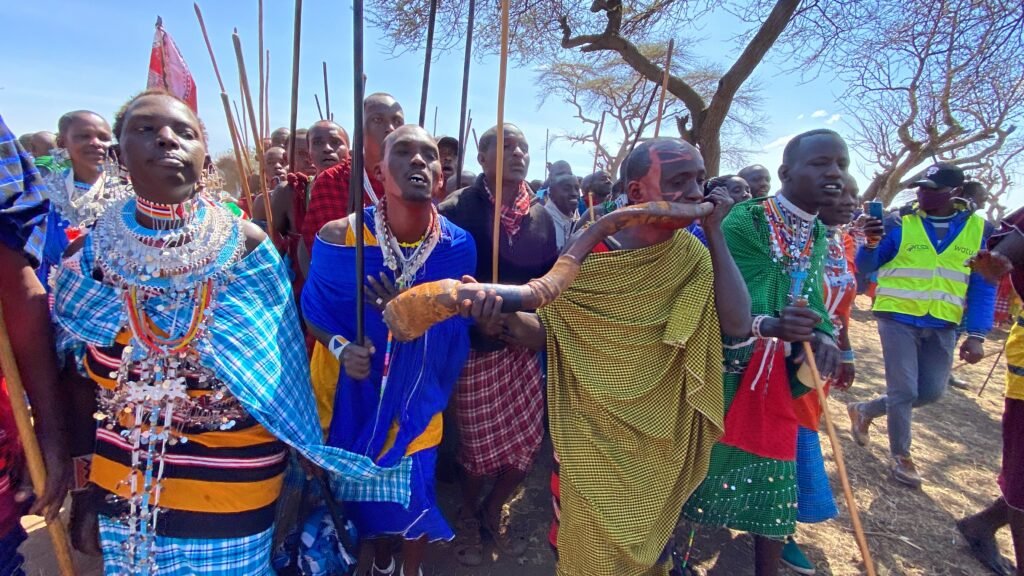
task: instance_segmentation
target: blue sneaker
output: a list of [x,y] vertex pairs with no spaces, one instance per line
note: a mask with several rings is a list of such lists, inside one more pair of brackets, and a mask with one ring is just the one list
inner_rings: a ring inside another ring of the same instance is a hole
[[802,551],[793,538],[789,538],[786,543],[782,551],[781,558],[782,563],[798,574],[809,576],[815,575],[816,571],[814,566]]

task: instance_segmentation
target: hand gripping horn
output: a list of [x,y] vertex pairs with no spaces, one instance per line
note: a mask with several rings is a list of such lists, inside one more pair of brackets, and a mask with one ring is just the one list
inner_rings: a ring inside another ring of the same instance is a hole
[[478,292],[494,290],[503,300],[502,311],[506,313],[541,308],[556,299],[576,278],[587,255],[603,240],[628,227],[640,225],[652,225],[664,228],[678,229],[712,213],[714,207],[712,203],[690,204],[663,202],[653,202],[625,207],[606,215],[584,231],[569,244],[548,273],[523,285],[510,285],[479,283],[465,283],[451,278],[417,285],[394,298],[388,303],[383,318],[397,341],[409,341],[422,336],[430,327],[458,314],[460,302],[474,299]]

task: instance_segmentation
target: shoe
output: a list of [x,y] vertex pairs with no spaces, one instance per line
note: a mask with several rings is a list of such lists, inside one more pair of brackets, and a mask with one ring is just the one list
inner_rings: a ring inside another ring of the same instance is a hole
[[795,572],[802,575],[813,576],[816,572],[814,565],[810,561],[803,552],[793,538],[788,538],[783,548],[781,555],[781,562],[786,566]]
[[906,456],[893,456],[890,466],[890,470],[894,479],[899,482],[910,487],[917,489],[921,488],[922,484],[922,480],[912,459]]
[[871,419],[866,418],[863,414],[862,408],[863,403],[855,402],[847,405],[848,414],[851,422],[851,433],[854,439],[859,446],[866,447],[870,442],[869,432],[870,432]]
[[969,390],[970,388],[968,383],[964,380],[960,379],[953,375],[950,375],[948,383],[949,386],[955,388],[963,390]]

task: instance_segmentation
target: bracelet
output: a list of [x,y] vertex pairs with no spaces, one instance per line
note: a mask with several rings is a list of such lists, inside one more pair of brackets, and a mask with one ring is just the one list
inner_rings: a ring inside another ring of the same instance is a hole
[[854,350],[850,349],[848,350],[841,350],[841,359],[842,363],[847,364],[853,364],[855,361],[855,354]]
[[329,352],[339,361],[341,361],[341,357],[345,349],[351,342],[344,338],[338,335],[334,335],[329,342],[328,347]]
[[986,342],[986,336],[981,334],[973,333],[968,333],[968,338],[972,338],[984,343]]
[[764,321],[769,318],[772,318],[772,316],[764,315],[759,315],[754,317],[751,327],[751,334],[756,338],[766,338],[766,336],[762,333],[761,328]]

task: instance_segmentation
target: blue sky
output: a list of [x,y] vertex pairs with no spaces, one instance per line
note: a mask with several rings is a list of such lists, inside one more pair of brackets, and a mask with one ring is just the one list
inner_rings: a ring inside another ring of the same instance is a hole
[[[0,113],[15,133],[55,129],[58,116],[72,109],[92,109],[109,118],[130,95],[144,88],[156,15],[162,16],[165,28],[174,38],[198,84],[199,111],[209,129],[212,152],[219,153],[231,147],[216,81],[190,0],[89,0],[48,0],[46,11],[29,2],[7,2],[4,9],[6,26],[7,46],[15,47],[0,79]],[[353,96],[351,88],[351,13],[348,1],[304,0],[298,126],[307,126],[318,119],[313,93],[323,101],[321,62],[327,60],[330,78],[332,112],[340,123],[351,128]],[[822,78],[805,83],[770,59],[757,68],[754,77],[764,86],[764,110],[769,119],[764,142],[748,142],[752,161],[764,164],[774,171],[780,162],[783,144],[794,134],[825,125],[843,133],[851,131],[837,111],[836,95],[843,88]],[[521,127],[531,144],[530,178],[543,178],[545,128],[554,136],[579,128],[571,108],[552,97],[539,107],[534,85],[535,71],[520,68],[509,71],[505,118]],[[206,0],[200,4],[229,94],[241,107],[231,32],[237,26],[245,50],[248,73],[254,81],[257,75],[257,0]],[[408,122],[417,122],[424,56],[420,52],[393,57],[386,51],[376,30],[366,28],[364,66],[368,79],[367,92],[389,91],[403,104]],[[287,0],[265,0],[265,43],[271,54],[270,110],[272,127],[286,126],[289,121],[293,3]],[[442,55],[432,66],[427,119],[428,130],[433,127],[434,106],[438,106],[437,133],[457,134],[462,65],[462,51]],[[477,134],[495,123],[498,79],[497,58],[472,63],[469,104]],[[700,30],[707,52],[728,60],[739,50],[728,39],[741,29],[725,15]],[[550,160],[567,159],[579,174],[590,172],[594,150],[555,139],[548,150]],[[872,168],[854,155],[855,171],[864,188]],[[479,170],[472,147],[466,160],[467,169]],[[722,172],[736,170],[740,166],[723,165]]]

